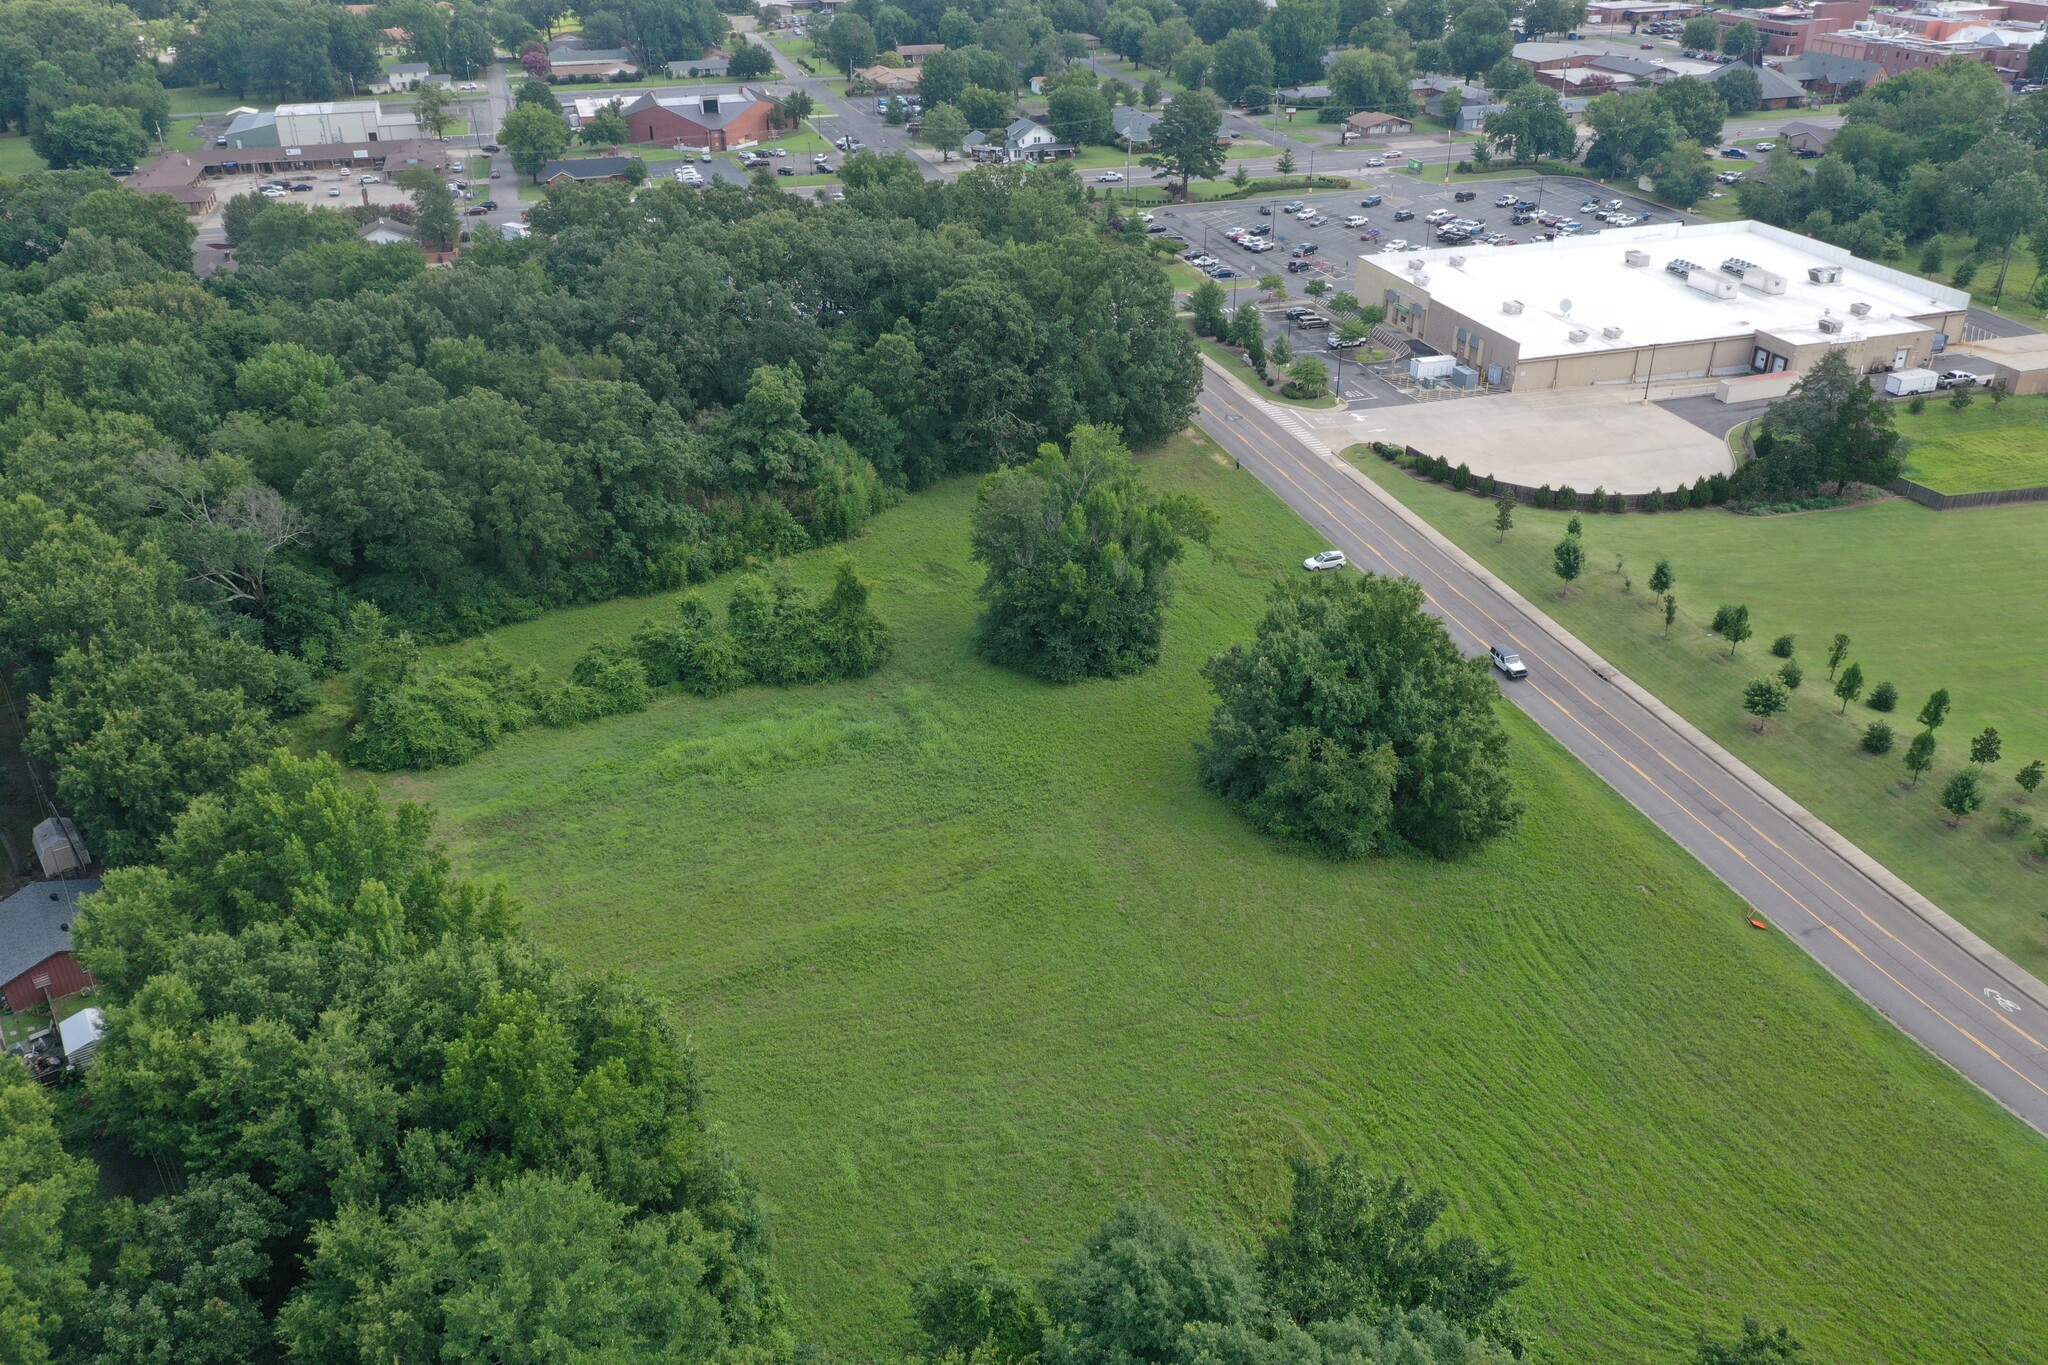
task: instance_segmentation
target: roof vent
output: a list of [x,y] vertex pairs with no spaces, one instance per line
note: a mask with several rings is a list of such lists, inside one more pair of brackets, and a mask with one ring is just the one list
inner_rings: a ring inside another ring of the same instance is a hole
[[1510,315],[1518,315],[1522,313],[1524,308],[1523,302],[1519,300],[1508,300],[1502,304],[1502,313]]
[[1808,267],[1809,280],[1816,284],[1839,284],[1842,277],[1842,268],[1837,265]]
[[1836,334],[1841,332],[1844,325],[1842,319],[1831,317],[1822,317],[1818,322],[1818,329],[1823,333]]
[[1625,253],[1625,265],[1632,268],[1640,268],[1647,267],[1650,262],[1650,255],[1644,251],[1631,249]]
[[1447,258],[1448,265],[1453,268],[1460,268],[1465,265],[1466,259],[1463,255],[1452,255]]
[[1568,334],[1568,341],[1572,344],[1579,344],[1585,342],[1590,334],[1584,329],[1572,329]]
[[1427,285],[1429,282],[1429,276],[1425,273],[1417,273],[1412,281],[1418,287]]
[[1419,272],[1425,268],[1426,263],[1419,258],[1411,258],[1406,263],[1406,268],[1412,272]]
[[1871,305],[1867,302],[1860,301],[1850,304],[1850,313],[1857,317],[1868,317],[1871,312]]
[[1623,329],[1618,326],[1607,326],[1602,329],[1602,334],[1605,339],[1612,340],[1617,340],[1623,335]]

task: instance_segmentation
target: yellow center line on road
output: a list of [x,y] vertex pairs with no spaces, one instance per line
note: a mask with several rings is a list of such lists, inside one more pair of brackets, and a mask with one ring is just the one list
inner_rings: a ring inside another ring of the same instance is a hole
[[[1651,776],[1618,751],[1537,684],[1533,686],[1549,702],[1680,810],[1809,916],[1917,1002],[2044,1095],[2048,1089],[2020,1071],[1994,1049],[1914,991],[1746,854],[1713,828]],[[1726,813],[1794,864],[1872,928],[2038,1050],[2048,1051],[2048,1046],[1976,994],[1876,920],[1832,883],[1744,816],[1722,802]],[[1567,678],[1560,681],[1586,702],[1629,734],[1690,783],[1701,785],[1657,745]],[[1446,579],[1450,591],[1517,645],[1524,643],[1511,630]],[[1342,521],[1336,511],[1277,464],[1273,471],[1334,520]],[[1476,636],[1481,634],[1424,587],[1424,596],[1446,617]],[[1367,542],[1367,550],[1393,573],[1402,572],[1378,547]],[[1331,489],[1335,497],[1359,517],[1367,513],[1340,490]],[[1248,413],[1227,395],[1217,395],[1218,404],[1242,417]],[[1388,536],[1389,541],[1420,562],[1420,556],[1397,536]]]

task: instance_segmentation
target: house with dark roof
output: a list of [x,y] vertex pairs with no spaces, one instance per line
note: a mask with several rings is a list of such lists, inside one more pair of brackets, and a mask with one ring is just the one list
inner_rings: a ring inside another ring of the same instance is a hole
[[1744,69],[1756,71],[1762,95],[1760,107],[1764,109],[1782,109],[1802,103],[1806,98],[1806,91],[1800,84],[1777,69],[1766,66],[1751,66],[1746,63],[1734,62],[1723,66],[1707,74],[1704,79],[1717,83],[1734,71]]
[[900,44],[894,49],[910,67],[920,66],[929,55],[946,50],[947,45],[943,43],[930,43],[926,44]]
[[99,879],[69,879],[31,883],[0,901],[0,993],[9,1009],[22,1012],[45,1000],[56,1000],[91,988],[97,983],[72,954],[72,932],[82,899],[101,889]]
[[1120,105],[1112,109],[1111,120],[1112,130],[1117,140],[1135,146],[1149,144],[1159,118],[1134,106]]
[[1275,97],[1282,104],[1300,106],[1320,106],[1328,103],[1332,96],[1331,88],[1324,84],[1305,84],[1277,90]]
[[1890,75],[1883,62],[1810,49],[1799,56],[1776,64],[1776,69],[1785,76],[1800,83],[1809,93],[1826,97],[1838,95],[1848,88],[1866,89],[1883,81]]
[[578,182],[623,181],[629,179],[629,168],[641,160],[636,156],[620,155],[565,159],[546,162],[541,168],[538,178],[539,183],[551,184],[566,180]]
[[730,56],[708,54],[695,58],[668,62],[666,66],[667,74],[674,79],[714,77],[721,78],[729,74]]
[[1807,121],[1796,121],[1784,124],[1780,133],[1781,140],[1794,155],[1804,158],[1819,157],[1842,129]]

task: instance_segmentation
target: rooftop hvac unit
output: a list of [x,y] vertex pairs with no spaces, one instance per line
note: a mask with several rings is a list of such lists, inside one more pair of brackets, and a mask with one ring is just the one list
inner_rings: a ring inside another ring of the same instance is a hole
[[1583,329],[1572,329],[1568,334],[1568,341],[1572,344],[1581,344],[1588,339],[1589,333]]
[[1633,268],[1640,268],[1647,267],[1651,261],[1648,253],[1644,251],[1631,249],[1625,253],[1625,266]]
[[1822,317],[1818,323],[1818,327],[1821,332],[1829,334],[1836,334],[1842,331],[1844,325],[1841,319],[1832,317]]
[[1426,286],[1429,282],[1430,277],[1425,273],[1418,272],[1414,277],[1413,282],[1417,287]]
[[1618,326],[1607,326],[1602,329],[1603,338],[1610,340],[1619,340],[1623,334],[1623,329]]
[[1859,301],[1851,304],[1849,310],[1854,317],[1868,317],[1871,312],[1871,304]]
[[1666,272],[1683,277],[1700,267],[1686,259],[1674,259],[1665,266]]
[[1508,300],[1502,304],[1502,313],[1510,315],[1518,315],[1522,313],[1524,308],[1523,302],[1519,300]]
[[1788,285],[1786,277],[1778,273],[1750,266],[1745,272],[1741,281],[1743,287],[1765,295],[1778,295],[1784,293]]
[[1736,279],[1717,271],[1700,269],[1693,269],[1685,279],[1688,287],[1716,299],[1726,300],[1736,298],[1738,286]]
[[1839,284],[1842,277],[1842,267],[1834,265],[1808,267],[1809,280],[1816,284]]
[[1418,257],[1409,259],[1405,264],[1407,269],[1412,272],[1418,272],[1424,269],[1426,263]]
[[1449,258],[1451,269],[1455,270],[1466,262],[1464,256],[1453,256]]
[[1748,271],[1760,269],[1755,263],[1739,258],[1732,257],[1724,260],[1720,268],[1722,272],[1733,276],[1739,279],[1744,277]]

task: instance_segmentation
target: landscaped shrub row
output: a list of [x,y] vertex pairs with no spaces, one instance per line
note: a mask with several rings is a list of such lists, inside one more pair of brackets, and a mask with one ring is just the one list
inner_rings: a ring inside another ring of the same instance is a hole
[[434,669],[414,665],[409,638],[389,642],[393,667],[362,669],[357,700],[358,718],[347,744],[349,761],[372,772],[429,768],[462,762],[492,747],[500,736],[538,724],[558,728],[646,707],[656,687],[674,687],[708,697],[751,683],[784,686],[864,676],[879,668],[890,652],[890,633],[868,603],[868,589],[849,562],[842,562],[833,590],[821,600],[783,577],[749,576],[734,587],[723,626],[694,592],[682,597],[670,622],[646,621],[627,643],[609,639],[591,644],[577,660],[567,681],[548,682],[537,667],[515,668],[488,639],[459,661]]
[[1667,492],[1659,488],[1643,495],[1627,495],[1598,488],[1584,495],[1567,485],[1553,489],[1548,483],[1533,490],[1498,482],[1493,475],[1475,476],[1465,463],[1453,467],[1441,456],[1410,455],[1402,445],[1373,441],[1370,446],[1376,455],[1418,475],[1491,500],[1504,490],[1540,508],[1617,513],[1630,510],[1649,512],[1724,505],[1729,499],[1729,479],[1717,473]]

